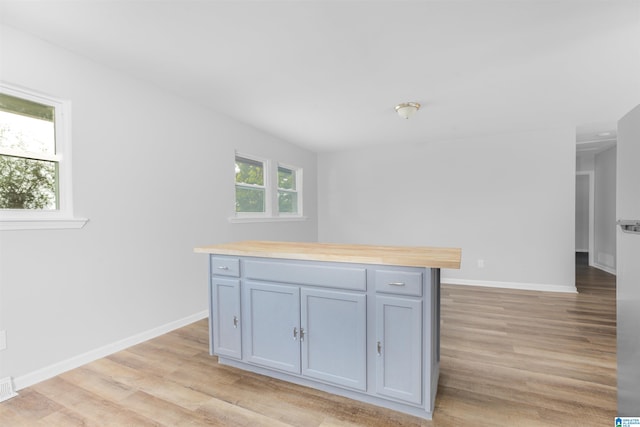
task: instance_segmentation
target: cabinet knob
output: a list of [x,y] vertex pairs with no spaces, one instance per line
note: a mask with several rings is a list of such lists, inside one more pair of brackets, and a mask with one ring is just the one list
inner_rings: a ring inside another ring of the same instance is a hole
[[377,341],[377,355],[380,356],[382,355],[382,346],[380,341]]
[[220,270],[227,270],[230,268],[227,266],[218,266],[217,268]]
[[304,339],[305,333],[304,328],[300,328],[300,340],[301,342],[305,340]]
[[405,286],[405,283],[403,282],[392,282],[387,285],[396,286]]
[[234,328],[237,328],[238,324],[238,320],[237,316],[234,316],[233,319],[233,324]]
[[294,327],[293,330],[293,339],[294,341],[298,338],[297,337],[298,332],[296,327]]

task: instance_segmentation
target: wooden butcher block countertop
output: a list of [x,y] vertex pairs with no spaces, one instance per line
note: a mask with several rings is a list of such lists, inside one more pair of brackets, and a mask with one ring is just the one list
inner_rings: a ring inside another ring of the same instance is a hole
[[349,244],[313,243],[263,241],[242,241],[194,248],[195,253],[203,253],[225,255],[248,256],[302,260],[358,263],[418,267],[459,269],[461,260],[461,248],[455,248],[359,245]]

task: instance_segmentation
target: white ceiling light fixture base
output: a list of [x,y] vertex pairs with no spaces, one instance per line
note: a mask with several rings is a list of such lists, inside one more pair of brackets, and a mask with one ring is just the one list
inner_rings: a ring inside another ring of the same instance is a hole
[[396,105],[395,109],[399,116],[405,119],[408,119],[414,115],[419,109],[421,105],[415,102],[407,102]]

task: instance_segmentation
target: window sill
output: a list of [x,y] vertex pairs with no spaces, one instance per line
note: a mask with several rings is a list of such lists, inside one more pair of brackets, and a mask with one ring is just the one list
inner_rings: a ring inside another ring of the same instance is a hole
[[261,217],[246,217],[234,216],[228,218],[229,222],[234,223],[247,223],[270,222],[294,222],[305,221],[309,218],[305,216],[290,216],[268,217],[267,216]]
[[65,218],[15,219],[6,219],[0,218],[0,231],[17,230],[33,230],[56,229],[80,229],[87,223],[88,219],[82,218]]

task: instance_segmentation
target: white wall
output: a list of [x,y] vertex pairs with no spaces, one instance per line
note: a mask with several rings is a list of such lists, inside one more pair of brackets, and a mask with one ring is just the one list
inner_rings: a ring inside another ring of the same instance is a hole
[[575,248],[576,252],[589,252],[589,175],[576,175],[576,203],[575,208],[576,212],[575,229]]
[[[82,58],[7,27],[0,27],[2,51],[0,79],[73,102],[73,182],[76,215],[89,218],[88,224],[81,230],[19,231],[0,232],[0,328],[7,331],[8,350],[0,351],[0,377],[14,376],[19,388],[69,365],[69,359],[78,361],[125,340],[203,316],[207,305],[207,258],[191,251],[196,246],[240,239],[317,240],[316,154],[281,141]],[[305,186],[304,201],[308,222],[230,224],[227,219],[234,210],[234,149],[275,159],[304,168]]]
[[595,162],[593,154],[584,154],[578,153],[576,161],[576,172],[589,172],[594,170],[594,162]]
[[[462,247],[462,265],[460,270],[443,270],[443,280],[448,282],[556,290],[575,291],[574,251],[575,217],[575,133],[571,128],[545,131],[489,136],[403,147],[387,146],[341,152],[319,154],[319,241],[384,244]],[[479,268],[477,262],[484,259],[485,267]]]
[[614,147],[595,155],[595,193],[594,238],[594,265],[608,272],[615,273],[616,263],[616,154],[616,148]]

